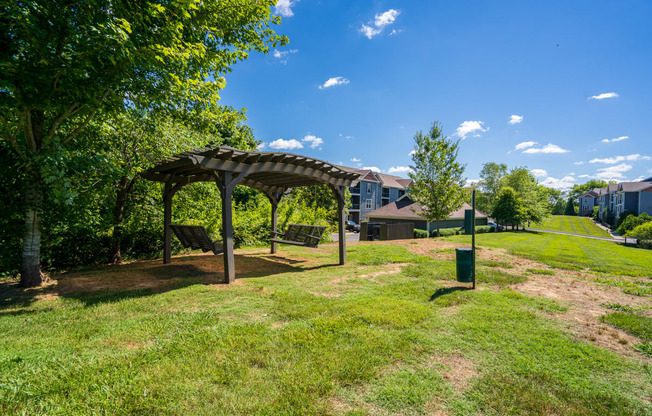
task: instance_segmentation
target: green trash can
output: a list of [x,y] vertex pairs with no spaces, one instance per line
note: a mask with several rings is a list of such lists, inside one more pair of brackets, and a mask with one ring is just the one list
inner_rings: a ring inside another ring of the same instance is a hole
[[469,283],[473,281],[473,256],[472,249],[468,248],[456,248],[456,258],[457,280],[459,282]]

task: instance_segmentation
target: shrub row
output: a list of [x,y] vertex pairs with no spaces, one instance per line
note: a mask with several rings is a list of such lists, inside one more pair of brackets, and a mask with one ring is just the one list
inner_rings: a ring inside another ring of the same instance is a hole
[[646,212],[638,216],[630,214],[624,219],[616,231],[621,235],[634,236],[630,234],[634,231],[633,230],[642,225],[651,221],[652,219]]

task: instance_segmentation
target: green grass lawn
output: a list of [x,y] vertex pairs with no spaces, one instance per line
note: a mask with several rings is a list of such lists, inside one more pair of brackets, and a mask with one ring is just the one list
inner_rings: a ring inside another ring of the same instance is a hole
[[[277,256],[263,255],[261,251],[236,251],[236,270],[249,270],[232,285],[206,284],[221,277],[214,263],[222,259],[206,256],[175,258],[170,266],[144,262],[129,266],[107,267],[65,275],[58,298],[38,290],[21,294],[9,285],[0,286],[0,414],[85,415],[89,414],[224,415],[306,415],[474,414],[491,415],[651,415],[652,367],[644,361],[626,358],[578,339],[555,317],[567,313],[567,306],[547,299],[524,296],[504,287],[528,278],[499,271],[487,261],[477,271],[484,290],[470,291],[453,285],[455,263],[414,254],[401,245],[358,244],[349,246],[349,265],[335,267],[337,247],[331,244],[316,249],[282,248]],[[509,243],[508,236],[545,241],[546,237],[519,233],[478,236],[481,244]],[[76,292],[70,287],[103,288],[97,292]],[[408,263],[402,271],[396,263]]]
[[534,224],[532,228],[535,228],[545,230],[557,231],[589,236],[602,237],[610,238],[611,237],[608,232],[596,225],[590,218],[585,217],[558,215],[553,215],[540,224]]
[[[505,248],[509,253],[544,263],[550,266],[564,269],[577,270],[587,269],[591,271],[610,275],[648,277],[652,277],[652,250],[633,248],[611,242],[564,235],[539,232],[508,232],[480,234],[475,237],[478,245],[497,248]],[[444,241],[465,242],[470,241],[470,237],[466,236],[445,237]],[[644,286],[652,283],[649,279],[642,281]]]

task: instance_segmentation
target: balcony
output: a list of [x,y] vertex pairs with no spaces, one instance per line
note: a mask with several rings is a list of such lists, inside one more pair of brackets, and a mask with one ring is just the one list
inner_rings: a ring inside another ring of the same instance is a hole
[[390,196],[390,194],[389,189],[383,189],[382,192],[382,198],[389,198]]
[[360,204],[358,203],[352,203],[351,208],[350,206],[350,210],[359,210],[360,208]]
[[349,188],[351,194],[360,194],[360,184],[359,184],[354,187]]

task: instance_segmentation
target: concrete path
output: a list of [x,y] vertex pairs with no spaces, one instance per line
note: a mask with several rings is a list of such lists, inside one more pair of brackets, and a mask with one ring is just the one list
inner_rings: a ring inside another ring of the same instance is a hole
[[[359,233],[347,232],[346,233],[346,241],[349,242],[355,242],[359,241]],[[339,237],[338,233],[332,233],[331,235],[332,241],[336,242],[339,241]]]
[[526,230],[532,231],[558,234],[567,235],[586,238],[607,241],[622,243],[626,242],[624,237],[618,236],[613,236],[612,238],[602,237],[590,236],[565,232],[549,230],[537,229],[533,228],[529,228]]

